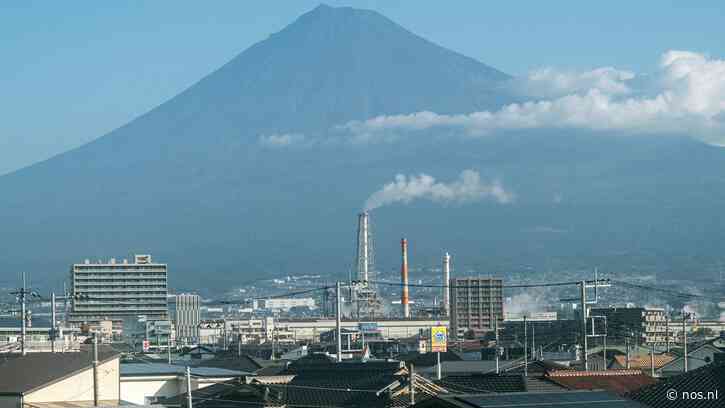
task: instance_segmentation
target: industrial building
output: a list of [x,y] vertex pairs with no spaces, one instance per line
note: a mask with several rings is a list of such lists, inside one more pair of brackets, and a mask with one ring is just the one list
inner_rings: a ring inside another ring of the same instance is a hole
[[200,305],[201,299],[199,295],[191,294],[179,294],[170,296],[169,308],[170,316],[174,323],[176,330],[176,341],[185,344],[195,344],[199,339]]
[[132,263],[126,260],[118,262],[114,259],[104,262],[99,261],[94,263],[87,259],[82,263],[72,265],[70,272],[72,304],[69,323],[74,326],[106,320],[113,321],[114,332],[118,333],[122,331],[124,319],[144,316],[149,320],[168,320],[167,289],[167,265],[153,262],[150,255],[135,255]]
[[449,282],[450,300],[450,312],[451,336],[459,339],[463,338],[466,332],[471,331],[477,334],[488,331],[494,330],[496,319],[499,323],[503,322],[503,282],[500,278],[451,278]]
[[590,316],[601,316],[606,317],[608,338],[611,342],[619,342],[623,344],[627,338],[637,344],[664,344],[675,340],[673,335],[674,329],[679,330],[679,325],[670,323],[664,309],[660,308],[626,307],[612,307],[610,308],[594,308],[590,310]]

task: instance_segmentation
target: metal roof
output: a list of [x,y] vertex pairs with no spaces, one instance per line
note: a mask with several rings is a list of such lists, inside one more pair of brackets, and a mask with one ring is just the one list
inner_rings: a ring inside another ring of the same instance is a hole
[[[122,377],[129,376],[173,375],[184,375],[186,367],[178,365],[171,365],[163,363],[125,363],[120,365],[120,373]],[[191,375],[203,377],[236,377],[253,374],[248,372],[211,367],[191,367]]]

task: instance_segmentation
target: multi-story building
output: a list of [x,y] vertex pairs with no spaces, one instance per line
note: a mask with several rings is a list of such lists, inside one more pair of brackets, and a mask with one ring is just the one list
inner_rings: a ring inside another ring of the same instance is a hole
[[[625,307],[612,307],[608,308],[594,308],[590,310],[589,316],[602,316],[606,317],[607,326],[606,331],[609,342],[625,342],[627,338],[639,344],[663,344],[674,341],[673,333],[676,325],[668,322],[668,318],[664,309],[660,308]],[[602,322],[597,322],[597,331],[603,333]]]
[[317,308],[316,307],[315,299],[311,298],[272,298],[268,299],[261,299],[253,301],[253,309],[266,309],[274,311],[288,311],[294,307],[307,307],[311,309]]
[[200,296],[193,294],[179,294],[170,296],[169,308],[171,317],[174,322],[176,330],[176,338],[178,342],[182,342],[186,344],[196,344],[199,340],[200,306]]
[[497,319],[500,325],[503,321],[504,316],[503,309],[503,282],[500,278],[451,278],[449,283],[450,293],[450,313],[451,337],[461,339],[467,331],[473,331],[476,335],[494,329],[494,324]]
[[73,326],[109,320],[113,322],[114,332],[118,333],[122,331],[124,319],[133,319],[143,315],[149,320],[168,320],[167,289],[167,264],[153,263],[150,255],[135,255],[132,263],[124,259],[121,263],[112,258],[107,262],[91,263],[88,259],[83,263],[72,265],[70,273],[72,304],[69,321]]

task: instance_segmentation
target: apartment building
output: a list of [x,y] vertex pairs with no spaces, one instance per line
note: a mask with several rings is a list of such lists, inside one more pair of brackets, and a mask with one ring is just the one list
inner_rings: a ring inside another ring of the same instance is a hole
[[504,318],[503,305],[503,281],[498,278],[451,278],[449,283],[450,291],[450,304],[451,314],[450,318],[451,336],[459,339],[463,338],[466,332],[471,331],[478,334],[494,329],[495,320],[498,320],[500,328]]
[[201,299],[199,295],[193,294],[179,294],[169,296],[169,309],[171,318],[174,322],[176,330],[176,337],[177,341],[186,344],[196,344],[199,340],[200,308]]
[[93,263],[87,259],[82,263],[72,265],[70,272],[72,303],[69,321],[72,325],[90,324],[105,320],[112,320],[114,332],[121,333],[123,326],[123,320],[143,316],[150,320],[168,320],[167,289],[167,265],[153,262],[150,255],[135,255],[132,263],[126,260],[119,262],[112,258],[107,262],[100,261]]

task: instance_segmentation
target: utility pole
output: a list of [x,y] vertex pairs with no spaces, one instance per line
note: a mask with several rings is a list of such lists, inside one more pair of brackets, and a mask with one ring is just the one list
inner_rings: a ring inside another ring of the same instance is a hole
[[688,360],[687,339],[687,333],[686,322],[688,315],[683,307],[682,331],[683,335],[683,349],[684,369],[684,373],[688,372]]
[[172,363],[171,344],[171,342],[170,333],[167,338],[167,350],[168,364],[171,365]]
[[98,366],[99,363],[98,358],[98,342],[97,331],[93,336],[93,360],[92,364],[93,368],[93,389],[94,407],[99,407],[99,389]]
[[528,345],[527,326],[527,322],[526,315],[523,316],[524,332],[524,348],[523,346],[524,354],[524,376],[528,378]]
[[410,378],[409,384],[410,388],[410,393],[411,405],[415,405],[415,377],[414,364],[410,362],[410,370],[409,374]]
[[630,359],[630,338],[628,335],[625,340],[626,342],[626,368],[629,369],[631,368]]
[[440,351],[436,353],[437,355],[437,379],[440,380],[442,379],[442,370],[440,356]]
[[496,374],[500,374],[499,361],[499,338],[497,317],[494,321],[495,341],[495,356],[496,370]]
[[190,367],[186,366],[186,376],[187,396],[187,408],[192,408],[192,402],[191,381],[191,374]]
[[665,316],[666,322],[666,347],[666,352],[669,353],[670,351],[670,343],[669,324],[669,315],[667,315]]
[[532,361],[534,361],[537,359],[536,356],[535,335],[535,322],[532,322],[532,342],[531,351]]
[[342,362],[342,348],[341,325],[341,288],[340,281],[336,281],[336,341],[337,363]]
[[655,376],[655,372],[654,353],[654,343],[651,343],[650,348],[650,361],[651,377],[654,378]]
[[50,332],[51,348],[51,352],[55,354],[55,344],[57,325],[56,320],[57,322],[56,315],[56,299],[54,291],[51,295],[51,328]]
[[603,370],[606,371],[607,369],[608,362],[607,355],[607,342],[608,328],[606,316],[604,316],[604,325],[603,346],[603,351],[604,365]]
[[581,320],[582,328],[581,326],[582,340],[582,356],[584,364],[584,370],[587,371],[588,369],[587,343],[587,339],[586,322],[587,316],[586,285],[586,281],[582,280],[580,283],[581,311]]

